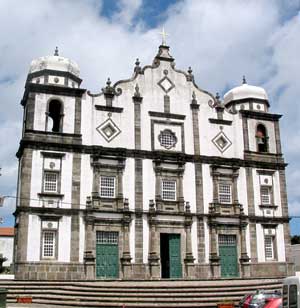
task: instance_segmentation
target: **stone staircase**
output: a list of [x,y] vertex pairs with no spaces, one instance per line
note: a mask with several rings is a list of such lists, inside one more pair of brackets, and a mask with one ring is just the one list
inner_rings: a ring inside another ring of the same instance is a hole
[[29,281],[7,280],[0,280],[0,288],[5,288],[8,290],[7,299],[7,303],[16,303],[18,297],[32,297],[32,307],[35,304],[43,304],[45,308],[51,305],[59,305],[58,308],[67,307],[103,307],[133,308],[138,307],[145,308],[164,307],[162,308],[181,307],[189,308],[202,307],[216,307],[219,302],[230,301],[236,304],[245,294],[254,292],[258,289],[273,290],[281,290],[281,279],[250,279],[248,280],[216,280],[210,281],[182,280],[172,281],[168,280],[152,281],[53,281]]

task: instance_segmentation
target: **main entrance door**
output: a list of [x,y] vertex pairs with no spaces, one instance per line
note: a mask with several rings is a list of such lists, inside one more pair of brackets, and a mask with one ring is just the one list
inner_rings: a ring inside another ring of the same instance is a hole
[[108,232],[98,231],[96,234],[96,278],[117,278],[119,275],[119,261],[118,238],[118,232]]
[[219,235],[219,252],[221,268],[221,277],[237,277],[238,275],[237,249],[236,240],[236,236],[234,235],[221,235],[223,234]]
[[180,234],[170,234],[160,233],[160,244],[161,266],[161,278],[182,278],[181,250],[180,243]]

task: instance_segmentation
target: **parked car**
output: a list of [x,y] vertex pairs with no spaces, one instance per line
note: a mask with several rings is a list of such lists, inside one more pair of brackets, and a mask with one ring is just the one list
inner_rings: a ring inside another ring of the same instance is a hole
[[282,298],[268,298],[267,300],[266,298],[266,304],[262,307],[265,308],[282,308]]
[[281,293],[278,291],[270,291],[258,290],[256,293],[252,294],[245,295],[243,299],[241,300],[239,304],[239,308],[263,308],[266,303],[267,298],[268,299],[272,299],[281,298]]

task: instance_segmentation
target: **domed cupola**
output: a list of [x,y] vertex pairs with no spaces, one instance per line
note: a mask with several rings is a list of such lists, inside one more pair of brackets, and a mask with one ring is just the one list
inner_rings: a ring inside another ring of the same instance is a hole
[[53,56],[47,56],[36,59],[31,62],[27,82],[37,83],[44,84],[49,84],[68,87],[78,88],[82,80],[79,78],[80,72],[79,66],[73,61],[67,58],[59,56],[58,49],[56,46],[55,52]]
[[245,77],[243,77],[243,84],[228,91],[224,96],[224,104],[226,108],[236,111],[237,110],[250,110],[264,112],[268,112],[269,103],[267,94],[265,90],[261,87],[251,85],[247,84]]

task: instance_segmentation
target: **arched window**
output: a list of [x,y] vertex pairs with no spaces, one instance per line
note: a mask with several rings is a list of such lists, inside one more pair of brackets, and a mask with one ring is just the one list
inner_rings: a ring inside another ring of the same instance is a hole
[[62,130],[62,104],[60,101],[56,100],[51,100],[49,103],[48,107],[47,118],[47,131],[56,132],[61,132]]
[[257,151],[260,152],[268,152],[268,140],[267,131],[264,125],[260,124],[258,126],[257,124],[256,135]]

